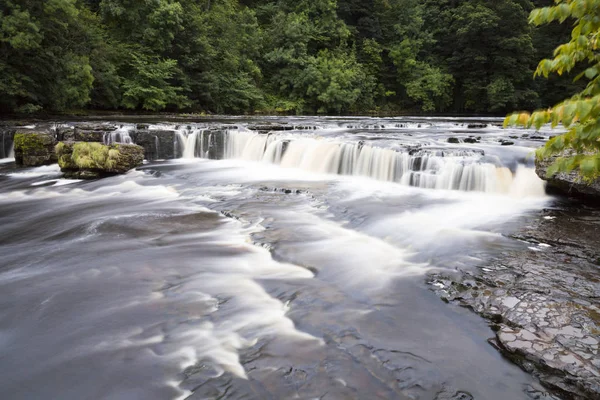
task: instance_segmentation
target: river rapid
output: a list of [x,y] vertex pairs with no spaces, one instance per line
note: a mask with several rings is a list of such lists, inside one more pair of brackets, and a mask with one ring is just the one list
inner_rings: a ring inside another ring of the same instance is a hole
[[[57,165],[17,170],[6,148],[0,161],[0,399],[483,399],[552,399],[535,379],[505,359],[486,340],[494,335],[487,323],[467,309],[443,303],[427,284],[427,274],[441,270],[475,270],[486,266],[486,260],[508,251],[532,251],[531,244],[508,237],[512,232],[543,217],[541,211],[553,202],[533,170],[533,153],[552,133],[500,129],[498,119],[404,118],[217,118],[198,122],[150,123],[149,130],[174,129],[180,159],[148,161],[144,166],[125,175],[94,181],[63,180]],[[133,125],[117,122],[120,128],[104,140],[130,143]]]

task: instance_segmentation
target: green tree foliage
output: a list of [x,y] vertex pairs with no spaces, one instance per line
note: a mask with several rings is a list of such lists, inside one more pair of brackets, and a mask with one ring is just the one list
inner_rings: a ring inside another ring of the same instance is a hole
[[[546,55],[568,32],[564,29],[532,29],[527,23],[527,15],[534,5],[528,0],[122,0],[3,0],[0,5],[0,112],[61,112],[80,108],[182,111],[186,110],[222,113],[282,112],[295,113],[438,112],[503,112],[517,107],[532,108],[550,104],[558,90],[573,93],[577,86],[564,79],[554,79],[548,83],[531,79],[536,57]],[[551,5],[552,0],[533,0],[535,6]]]
[[521,125],[538,129],[550,122],[554,128],[561,124],[567,129],[567,133],[554,137],[538,153],[538,157],[546,158],[557,154],[561,155],[547,171],[549,177],[558,172],[569,172],[577,169],[584,179],[593,180],[600,177],[600,58],[598,54],[600,33],[600,0],[555,0],[555,5],[533,10],[530,16],[530,23],[537,25],[574,20],[570,41],[555,48],[553,59],[545,59],[540,62],[535,74],[547,77],[551,74],[563,75],[580,68],[584,70],[574,79],[587,81],[587,85],[581,92],[549,109],[537,111],[532,114],[526,113],[515,113],[506,118],[505,125]]
[[85,106],[90,100],[90,94],[94,80],[90,60],[88,23],[94,20],[88,9],[77,7],[76,0],[50,0],[42,2],[34,0],[25,0],[13,1],[7,0],[0,3],[0,12],[2,16],[0,27],[0,109],[10,111],[33,112],[45,108],[54,111],[59,111],[67,108]]

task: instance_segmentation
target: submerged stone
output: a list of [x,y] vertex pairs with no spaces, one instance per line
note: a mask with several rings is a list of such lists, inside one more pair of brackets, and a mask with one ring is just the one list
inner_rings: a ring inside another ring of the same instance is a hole
[[72,142],[59,142],[56,146],[56,153],[58,157],[58,163],[67,178],[94,179],[123,173],[142,165],[144,157],[144,149],[140,146],[129,144],[119,144],[105,145],[100,143]]
[[28,166],[32,167],[52,164],[57,161],[57,157],[54,151],[54,147],[56,144],[56,139],[51,133],[47,132],[17,131],[14,136],[14,151],[16,164],[22,166]]
[[[430,282],[433,290],[446,302],[458,303],[489,319],[496,334],[491,343],[508,358],[538,378],[543,384],[569,399],[600,399],[600,304],[597,300],[600,296],[600,270],[595,263],[598,258],[597,235],[600,212],[594,209],[582,210],[575,208],[569,211],[546,211],[512,238],[516,240],[537,244],[540,251],[532,252],[521,250],[508,251],[475,273],[465,272],[457,276],[444,273],[434,274]],[[473,296],[475,288],[465,283],[473,281],[477,282],[479,296]],[[440,288],[437,283],[442,281],[451,281]],[[550,242],[551,246],[538,245]]]

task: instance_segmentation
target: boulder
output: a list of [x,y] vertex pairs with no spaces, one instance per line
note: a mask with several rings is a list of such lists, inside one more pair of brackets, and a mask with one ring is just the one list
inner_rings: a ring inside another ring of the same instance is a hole
[[95,142],[59,142],[56,146],[56,152],[60,169],[64,172],[66,177],[82,179],[95,179],[125,173],[130,170],[142,165],[144,157],[144,150],[141,146],[130,144],[118,144],[106,145]]
[[52,164],[57,162],[57,157],[54,151],[56,140],[53,134],[46,132],[22,131],[17,131],[14,136],[14,151],[16,164],[22,166],[39,166]]
[[593,202],[600,202],[600,179],[590,182],[585,182],[579,175],[577,171],[573,171],[570,173],[559,173],[552,176],[547,176],[547,170],[556,160],[560,156],[555,156],[545,159],[536,159],[536,172],[540,177],[548,182],[549,188],[554,189],[560,193],[589,200]]

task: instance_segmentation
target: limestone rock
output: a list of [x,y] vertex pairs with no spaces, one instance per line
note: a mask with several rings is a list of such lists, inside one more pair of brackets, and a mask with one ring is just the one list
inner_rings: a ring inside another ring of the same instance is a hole
[[83,179],[94,179],[124,173],[139,166],[143,163],[144,155],[144,149],[140,146],[129,144],[119,144],[105,145],[100,143],[90,142],[59,142],[56,146],[56,150],[59,165],[67,177]]
[[83,130],[77,126],[75,129],[64,132],[61,139],[63,141],[69,141],[92,142],[98,142],[102,143],[104,140],[104,134],[109,131],[91,130]]
[[565,210],[546,210],[516,234],[510,236],[515,240],[529,245],[524,248],[508,251],[489,260],[477,270],[457,273],[439,272],[431,275],[432,289],[445,301],[465,306],[489,320],[497,335],[489,342],[511,360],[540,379],[543,384],[566,399],[600,399],[600,287],[600,254],[597,244],[597,236],[600,219],[600,209],[575,207]]
[[14,146],[15,160],[17,165],[26,166],[39,166],[52,164],[57,162],[57,157],[54,151],[54,147],[56,144],[56,139],[51,133],[47,132],[21,131],[17,131],[14,136]]
[[146,160],[168,159],[172,159],[182,155],[176,153],[177,145],[176,133],[172,130],[138,130],[134,133],[135,143],[143,147],[144,149],[144,156]]
[[597,180],[591,183],[584,182],[576,171],[569,173],[560,173],[556,174],[551,177],[547,177],[547,170],[556,160],[558,156],[554,156],[544,160],[536,159],[536,173],[543,179],[548,181],[548,185],[562,193],[576,197],[581,197],[586,198],[589,200],[600,201],[600,179]]

